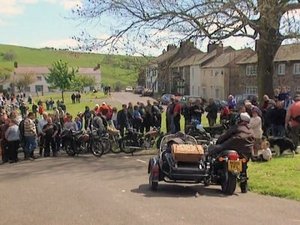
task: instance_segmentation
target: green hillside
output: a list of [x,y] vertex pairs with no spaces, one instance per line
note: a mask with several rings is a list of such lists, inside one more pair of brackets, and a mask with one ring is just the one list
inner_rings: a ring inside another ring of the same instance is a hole
[[79,67],[94,67],[98,64],[101,64],[102,82],[113,86],[119,81],[123,86],[130,85],[135,85],[137,79],[139,68],[147,62],[147,59],[143,57],[139,57],[116,55],[112,55],[89,53],[81,53],[64,50],[57,50],[49,48],[38,49],[0,44],[0,67],[9,68],[13,69],[14,62],[16,61],[19,66],[51,66],[54,61],[61,60],[66,61],[70,66]]

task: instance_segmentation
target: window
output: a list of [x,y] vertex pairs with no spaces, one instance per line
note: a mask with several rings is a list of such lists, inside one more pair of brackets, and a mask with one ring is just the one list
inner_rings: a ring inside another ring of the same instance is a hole
[[220,97],[220,90],[219,89],[215,89],[215,98],[219,99]]
[[295,63],[294,65],[293,74],[300,74],[300,63]]
[[255,65],[247,65],[246,68],[246,75],[249,76],[256,76],[257,74],[257,66]]
[[37,81],[42,81],[42,76],[37,76]]
[[258,91],[257,93],[257,86],[246,86],[246,94],[249,95],[257,95]]
[[296,93],[300,92],[300,86],[298,86],[295,88],[295,92],[298,92]]
[[285,75],[285,64],[283,63],[279,64],[278,65],[277,70],[277,74],[280,75]]
[[192,95],[196,95],[194,93],[194,86],[192,86]]

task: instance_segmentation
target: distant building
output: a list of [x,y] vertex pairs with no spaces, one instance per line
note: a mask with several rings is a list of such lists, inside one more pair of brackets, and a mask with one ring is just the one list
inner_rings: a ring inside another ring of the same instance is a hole
[[[275,56],[274,60],[274,64],[273,85],[272,83],[274,89],[284,87],[286,87],[292,94],[300,90],[300,44],[291,44],[287,45],[282,45],[278,50]],[[255,94],[256,95],[258,94],[257,77],[257,55],[255,54],[250,57],[242,58],[238,63],[240,67],[240,73],[241,77],[240,80],[240,84],[243,89],[243,93],[249,95]]]
[[[34,82],[27,87],[25,88],[25,92],[30,93],[45,93],[53,91],[49,88],[49,84],[47,83],[45,78],[49,72],[49,68],[47,67],[34,67],[20,66],[17,68],[15,68],[10,77],[10,78],[0,83],[0,89],[3,90],[10,90],[11,88],[11,83],[18,80],[18,78],[19,78],[27,74],[29,74],[33,76],[33,78]],[[80,75],[93,77],[95,80],[95,85],[92,87],[88,87],[91,89],[100,89],[101,77],[101,72],[98,65],[98,67],[92,68],[79,68],[78,70],[78,74]]]

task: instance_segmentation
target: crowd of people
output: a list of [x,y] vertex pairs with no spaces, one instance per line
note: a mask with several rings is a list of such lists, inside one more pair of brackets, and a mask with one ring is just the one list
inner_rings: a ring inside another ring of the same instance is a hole
[[[61,133],[63,129],[79,130],[86,129],[99,129],[104,131],[109,125],[120,131],[121,136],[124,136],[127,129],[132,128],[142,133],[150,131],[151,127],[161,128],[163,107],[156,101],[152,102],[149,99],[146,104],[142,102],[123,104],[120,110],[106,103],[97,104],[92,108],[86,106],[83,112],[74,117],[67,110],[66,106],[63,101],[57,100],[55,106],[52,98],[46,99],[46,110],[43,101],[38,101],[36,105],[28,95],[27,103],[31,105],[31,111],[26,104],[25,95],[21,95],[18,97],[10,98],[10,104],[6,103],[8,98],[3,95],[1,99],[0,122],[0,131],[2,155],[2,163],[10,162],[13,163],[18,161],[18,150],[21,146],[24,151],[24,160],[35,159],[34,151],[39,143],[39,155],[42,157],[56,156],[61,147]],[[220,115],[220,121],[226,120],[231,126],[237,123],[238,116],[242,113],[247,113],[249,116],[249,126],[253,131],[255,140],[254,145],[253,155],[258,155],[263,143],[263,146],[269,146],[262,137],[271,135],[281,137],[289,134],[292,139],[295,146],[298,146],[300,127],[300,95],[296,94],[293,100],[284,88],[271,100],[266,94],[261,105],[258,104],[257,97],[237,103],[233,95],[229,95],[226,104],[221,105],[217,105],[213,98],[206,101],[199,99],[182,104],[177,97],[172,98],[166,109],[166,125],[167,133],[175,133],[182,130],[180,121],[184,117],[185,127],[190,124],[194,120],[198,120],[201,124],[203,115],[206,115],[209,126],[215,126],[218,122],[218,115]],[[70,96],[73,103],[80,102],[81,97],[73,102],[73,95]],[[265,157],[269,159],[271,156]]]

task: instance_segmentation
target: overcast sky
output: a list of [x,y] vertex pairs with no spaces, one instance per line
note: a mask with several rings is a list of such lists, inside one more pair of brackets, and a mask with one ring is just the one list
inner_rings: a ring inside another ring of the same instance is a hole
[[[78,34],[84,29],[83,24],[79,24],[79,21],[68,19],[71,15],[71,9],[81,2],[83,0],[0,0],[0,44],[10,44],[14,45],[38,48],[45,47],[66,48],[71,47],[76,45],[76,43],[71,37]],[[246,41],[243,39],[231,39],[224,42],[224,45],[230,45],[237,49],[244,47],[253,47],[254,41],[250,40]],[[93,28],[93,33],[98,33],[103,36],[106,32],[105,30],[101,30],[100,26]],[[162,49],[152,49],[148,52],[153,55],[157,55],[161,53]],[[204,51],[206,50],[206,43],[203,43],[199,48]]]

